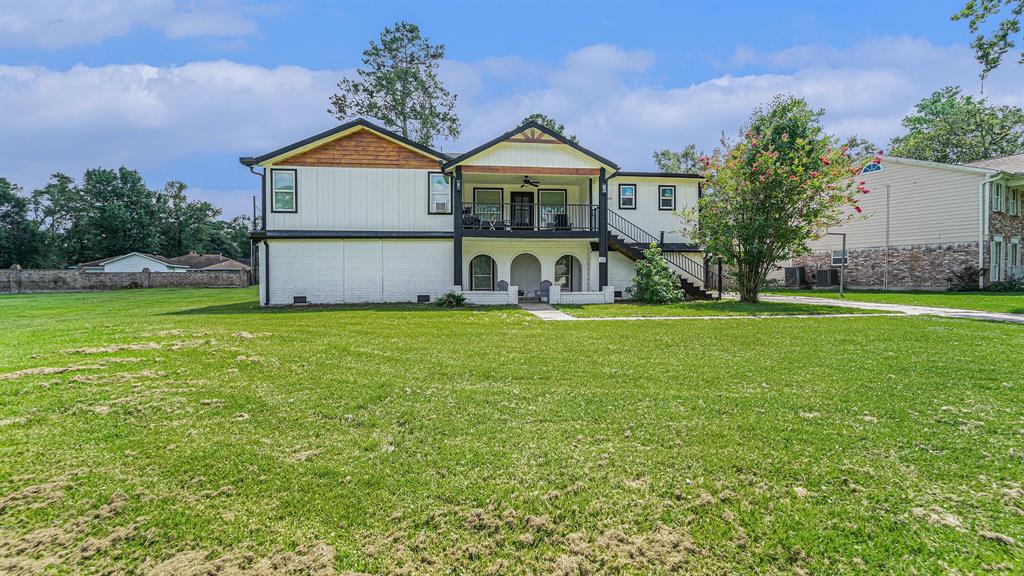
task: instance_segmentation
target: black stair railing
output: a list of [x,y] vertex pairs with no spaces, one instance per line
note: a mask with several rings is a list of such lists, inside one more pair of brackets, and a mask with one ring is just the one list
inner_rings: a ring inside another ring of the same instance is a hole
[[[608,227],[623,237],[626,241],[640,246],[634,248],[640,251],[652,244],[662,247],[662,240],[624,218],[616,212],[608,210]],[[691,259],[680,253],[672,252],[662,254],[668,262],[686,274],[703,283],[708,276],[704,265]]]

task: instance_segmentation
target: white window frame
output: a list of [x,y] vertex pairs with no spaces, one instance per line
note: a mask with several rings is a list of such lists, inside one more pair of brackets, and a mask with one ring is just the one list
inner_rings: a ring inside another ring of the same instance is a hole
[[[618,208],[621,210],[636,210],[637,184],[621,183],[618,186]],[[624,188],[632,190],[632,196],[624,196],[623,193]],[[630,201],[628,205],[623,201],[627,199]]]
[[[428,214],[435,215],[448,215],[452,214],[452,193],[453,179],[448,178],[443,172],[432,171],[428,173]],[[447,189],[445,193],[434,189],[435,179],[439,175],[444,179]],[[442,203],[436,201],[435,197],[439,198],[446,194],[443,204],[447,209],[443,210],[437,208]]]
[[1024,275],[1024,259],[1022,259],[1021,242],[1021,237],[1012,237],[1010,240],[1008,254],[1008,270],[1014,270],[1017,275]]
[[1004,262],[1006,252],[1004,242],[1002,236],[994,236],[991,244],[990,263],[990,279],[993,281],[998,281],[1003,279]]
[[1003,184],[998,182],[994,182],[990,183],[991,191],[991,196],[992,212],[1003,212]]
[[[674,211],[676,208],[676,185],[658,185],[658,210],[663,211]],[[672,192],[670,198],[666,198],[662,196],[662,191],[670,188]],[[665,207],[664,200],[671,199],[671,207]]]
[[[271,201],[271,212],[278,213],[296,213],[298,206],[298,169],[288,169],[272,168],[270,172],[271,190],[270,189]],[[293,180],[293,187],[291,191],[292,197],[292,208],[288,209],[278,208],[277,197],[277,192],[287,193],[287,190],[278,190],[275,181],[275,176],[280,173],[291,173]]]
[[1007,212],[1011,215],[1020,215],[1021,190],[1016,188],[1012,189],[1007,188],[1007,200],[1008,208]]
[[849,261],[849,256],[848,251],[844,252],[843,250],[831,250],[831,266],[837,266],[848,265]]

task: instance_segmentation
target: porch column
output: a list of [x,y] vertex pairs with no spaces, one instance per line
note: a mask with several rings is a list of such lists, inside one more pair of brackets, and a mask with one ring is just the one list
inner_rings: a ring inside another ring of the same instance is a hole
[[462,214],[463,210],[462,191],[462,166],[456,166],[454,176],[454,180],[452,204],[454,241],[453,260],[453,285],[458,286],[464,290],[463,281],[463,223]]
[[604,167],[601,167],[599,175],[599,220],[598,224],[599,240],[599,289],[603,290],[608,284],[608,197],[606,171]]

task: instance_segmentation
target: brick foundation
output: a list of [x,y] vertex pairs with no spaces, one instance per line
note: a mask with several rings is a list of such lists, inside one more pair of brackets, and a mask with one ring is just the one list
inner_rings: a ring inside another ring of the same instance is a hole
[[[856,249],[849,250],[849,263],[846,269],[846,285],[851,288],[944,290],[948,288],[947,275],[970,264],[978,265],[978,246],[976,242],[967,243],[911,245]],[[794,258],[793,265],[807,267],[808,276],[818,269],[831,267],[831,252],[817,252]]]

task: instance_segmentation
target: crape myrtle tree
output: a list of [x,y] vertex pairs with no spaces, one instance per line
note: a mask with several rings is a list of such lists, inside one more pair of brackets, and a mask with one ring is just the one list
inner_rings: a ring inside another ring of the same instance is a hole
[[723,138],[722,146],[703,159],[704,193],[696,208],[682,213],[692,238],[705,246],[707,252],[723,258],[743,302],[756,302],[767,275],[776,263],[807,252],[809,242],[822,236],[827,230],[860,213],[858,197],[869,192],[863,182],[856,179],[865,162],[882,160],[880,155],[866,159],[855,157],[850,148],[824,132],[820,122],[824,111],[811,109],[805,100],[788,95],[778,95],[767,105],[754,110],[737,143],[731,144]]
[[437,136],[455,139],[460,135],[460,122],[454,110],[457,97],[446,89],[437,75],[438,67],[445,54],[445,45],[431,44],[416,24],[400,21],[392,28],[386,27],[380,36],[380,42],[371,41],[369,48],[363,52],[363,64],[356,72],[358,79],[343,78],[338,85],[339,92],[331,97],[329,112],[342,122],[362,115],[374,118],[405,137],[429,146]]

